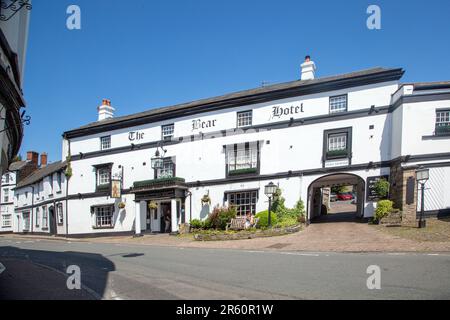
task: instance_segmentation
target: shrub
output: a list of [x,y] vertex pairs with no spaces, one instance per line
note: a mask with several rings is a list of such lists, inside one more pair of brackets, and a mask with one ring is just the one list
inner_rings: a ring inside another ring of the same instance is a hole
[[278,220],[278,221],[275,226],[276,227],[282,228],[287,227],[294,226],[298,224],[299,223],[298,218],[294,217],[285,217],[283,218]]
[[375,214],[374,216],[375,220],[380,221],[382,218],[386,217],[389,213],[393,211],[393,202],[389,200],[380,200],[379,202],[378,200],[376,211],[375,209]]
[[[254,217],[259,218],[258,226],[261,227],[268,227],[268,210],[267,210],[260,212]],[[271,222],[272,226],[276,225],[278,222],[278,216],[276,212],[271,212]]]
[[191,228],[196,229],[203,229],[204,227],[204,222],[198,219],[193,219],[190,223]]
[[390,185],[388,181],[385,179],[381,179],[377,181],[374,186],[374,189],[377,195],[381,198],[386,198],[389,192]]
[[281,209],[283,210],[276,211],[277,214],[279,219],[290,218],[299,220],[301,216],[305,216],[305,209],[304,204],[302,200],[298,200],[294,208],[290,209],[286,208]]
[[208,218],[205,223],[205,228],[207,227],[224,230],[226,229],[226,226],[231,220],[232,219],[236,217],[236,210],[233,208],[227,208],[225,207],[221,208],[217,206],[217,207],[214,208],[212,213],[208,216]]
[[283,211],[286,210],[284,197],[282,197],[282,190],[279,188],[277,188],[275,193],[273,197],[274,199],[273,204],[272,202],[271,210],[272,212],[276,212],[278,213]]

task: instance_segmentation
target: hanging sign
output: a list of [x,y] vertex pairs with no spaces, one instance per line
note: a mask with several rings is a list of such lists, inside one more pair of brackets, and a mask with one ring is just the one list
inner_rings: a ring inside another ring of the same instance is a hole
[[111,198],[121,198],[121,180],[111,180]]

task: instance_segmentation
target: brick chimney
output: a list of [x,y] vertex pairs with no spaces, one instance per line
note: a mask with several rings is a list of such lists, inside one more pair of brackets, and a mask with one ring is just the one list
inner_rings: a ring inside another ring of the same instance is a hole
[[41,154],[41,159],[40,164],[41,168],[46,167],[47,165],[47,157],[48,159],[47,152],[46,154],[45,152]]
[[316,67],[315,63],[312,61],[309,55],[308,54],[305,58],[305,62],[302,64],[301,65],[301,80],[311,80],[315,79],[315,75]]
[[37,167],[39,163],[39,153],[38,153],[34,151],[28,151],[27,154],[27,161],[32,163]]
[[103,99],[102,104],[102,105],[97,108],[98,110],[98,121],[102,121],[111,118],[113,118],[115,109],[111,106],[111,101],[108,99]]

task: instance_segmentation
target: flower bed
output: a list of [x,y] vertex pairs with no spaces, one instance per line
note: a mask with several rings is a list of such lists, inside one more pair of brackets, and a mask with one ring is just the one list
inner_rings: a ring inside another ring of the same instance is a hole
[[257,229],[241,231],[219,231],[221,230],[202,231],[194,232],[194,240],[199,241],[216,241],[235,240],[239,240],[259,238],[278,236],[290,234],[298,232],[303,229],[300,223],[299,225],[281,228],[263,229]]

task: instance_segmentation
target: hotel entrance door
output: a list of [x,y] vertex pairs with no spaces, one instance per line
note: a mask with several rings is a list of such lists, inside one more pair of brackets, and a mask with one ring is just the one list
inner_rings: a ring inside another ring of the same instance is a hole
[[161,203],[160,208],[160,226],[161,224],[160,232],[163,233],[169,233],[172,231],[171,224],[172,219],[171,212],[171,203],[169,202],[167,203]]

